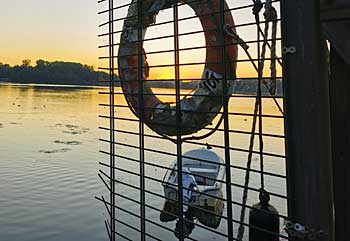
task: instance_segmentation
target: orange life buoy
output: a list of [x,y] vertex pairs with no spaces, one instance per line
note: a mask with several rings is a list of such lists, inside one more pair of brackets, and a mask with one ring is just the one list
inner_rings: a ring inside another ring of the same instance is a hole
[[[220,0],[193,1],[189,0],[183,0],[182,2],[187,4],[194,10],[200,21],[204,30],[206,46],[206,62],[201,81],[191,95],[185,97],[181,100],[180,105],[182,118],[181,127],[181,135],[187,135],[195,133],[211,123],[217,115],[222,107],[223,82],[224,70],[226,69],[228,88],[234,83],[231,80],[235,79],[236,63],[238,52],[238,48],[236,44],[232,44],[232,38],[228,36],[223,36],[226,47],[226,56],[223,58],[222,38],[220,38],[222,13],[220,13]],[[139,67],[139,43],[143,41],[147,28],[155,22],[156,14],[161,10],[171,6],[171,0],[142,0],[142,20],[138,16],[138,7],[137,0],[133,0],[129,8],[127,17],[124,22],[123,31],[121,36],[118,57],[118,64],[119,76],[124,95],[130,107],[135,114],[144,121],[144,123],[157,133],[172,136],[176,135],[178,131],[176,127],[176,107],[171,103],[165,103],[161,101],[154,95],[150,86],[146,81],[142,81],[143,97],[143,112],[139,111],[139,69],[142,68],[142,79],[147,80],[149,70],[145,50],[143,54],[143,65]],[[224,10],[224,14],[225,24],[234,26],[234,21],[225,1]],[[139,40],[139,33],[138,29],[139,23],[142,23],[142,39]],[[222,63],[225,58],[226,66]]]

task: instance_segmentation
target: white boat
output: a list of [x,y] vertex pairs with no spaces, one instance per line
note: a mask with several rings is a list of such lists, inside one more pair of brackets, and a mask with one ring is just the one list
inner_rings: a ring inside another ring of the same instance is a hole
[[[225,177],[225,168],[223,159],[213,151],[208,149],[195,149],[187,152],[183,154],[182,163],[184,169],[185,167],[195,179],[197,184],[198,190],[192,192],[193,201],[190,203],[189,208],[191,215],[199,220],[202,224],[216,229],[220,225],[221,217],[223,212],[224,204],[222,200],[223,195],[222,192],[223,181]],[[170,169],[166,173],[163,180],[163,186],[166,199],[160,217],[160,221],[167,222],[176,220],[178,216],[177,193],[177,159],[170,165]]]

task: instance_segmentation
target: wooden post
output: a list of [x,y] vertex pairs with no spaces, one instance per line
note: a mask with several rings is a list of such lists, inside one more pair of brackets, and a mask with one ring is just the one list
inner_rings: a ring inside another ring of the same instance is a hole
[[336,241],[348,241],[350,236],[350,204],[347,198],[350,197],[350,127],[349,123],[350,113],[350,65],[347,65],[344,59],[332,48],[330,58],[330,69],[331,73],[330,84],[331,108],[332,143],[333,163],[334,194],[335,224],[336,224],[335,233]]
[[284,53],[284,68],[283,73],[284,77],[286,140],[288,191],[289,200],[288,205],[289,215],[292,220],[308,227],[323,231],[327,234],[317,240],[321,241],[333,241],[333,198],[331,152],[330,115],[327,55],[325,42],[321,38],[319,0],[283,0],[282,5],[282,33]]

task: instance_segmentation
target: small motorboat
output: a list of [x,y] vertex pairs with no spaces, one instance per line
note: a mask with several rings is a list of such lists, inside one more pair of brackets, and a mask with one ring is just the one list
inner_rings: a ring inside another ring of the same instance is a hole
[[[194,218],[197,218],[200,223],[212,228],[217,228],[219,227],[224,207],[222,188],[222,182],[225,177],[225,168],[223,159],[217,154],[209,148],[207,149],[198,149],[189,151],[183,154],[182,163],[183,167],[189,172],[188,174],[193,176],[196,181],[197,187],[192,193],[192,199],[189,204],[188,208]],[[164,222],[168,222],[176,220],[178,216],[177,187],[178,182],[177,175],[177,161],[175,160],[170,166],[163,179],[163,186],[166,199],[159,219]]]

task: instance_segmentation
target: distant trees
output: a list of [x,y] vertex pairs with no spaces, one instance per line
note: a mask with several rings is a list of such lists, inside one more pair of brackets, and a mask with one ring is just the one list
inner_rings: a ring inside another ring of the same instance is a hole
[[31,60],[29,59],[26,59],[22,60],[22,66],[25,67],[29,67],[31,63]]
[[[50,84],[73,85],[89,85],[93,86],[108,85],[109,77],[107,73],[95,71],[93,66],[85,65],[78,63],[57,61],[53,62],[42,60],[37,60],[35,66],[31,66],[31,61],[27,59],[22,61],[22,65],[12,67],[7,64],[0,63],[0,81],[28,84],[29,83]],[[238,79],[235,85],[234,92],[244,94],[256,94],[256,92],[258,81],[255,79],[246,79],[242,80]],[[152,88],[175,88],[175,81],[151,81],[150,84]],[[196,81],[181,82],[181,88],[186,89],[194,89],[199,82]],[[278,80],[277,83],[277,94],[282,94],[282,81]],[[268,94],[266,88],[262,89],[264,95]],[[116,82],[114,86],[120,86],[120,82]],[[114,79],[119,79],[116,75]]]
[[18,65],[11,67],[5,64],[0,64],[0,81],[7,81],[26,84],[28,83],[51,84],[76,85],[101,85],[98,80],[107,80],[109,79],[107,74],[103,72],[98,72],[94,70],[93,66],[85,65],[78,63],[57,61],[53,62],[42,60],[37,60],[35,66],[31,66],[31,62],[28,58],[22,61],[22,65]]

